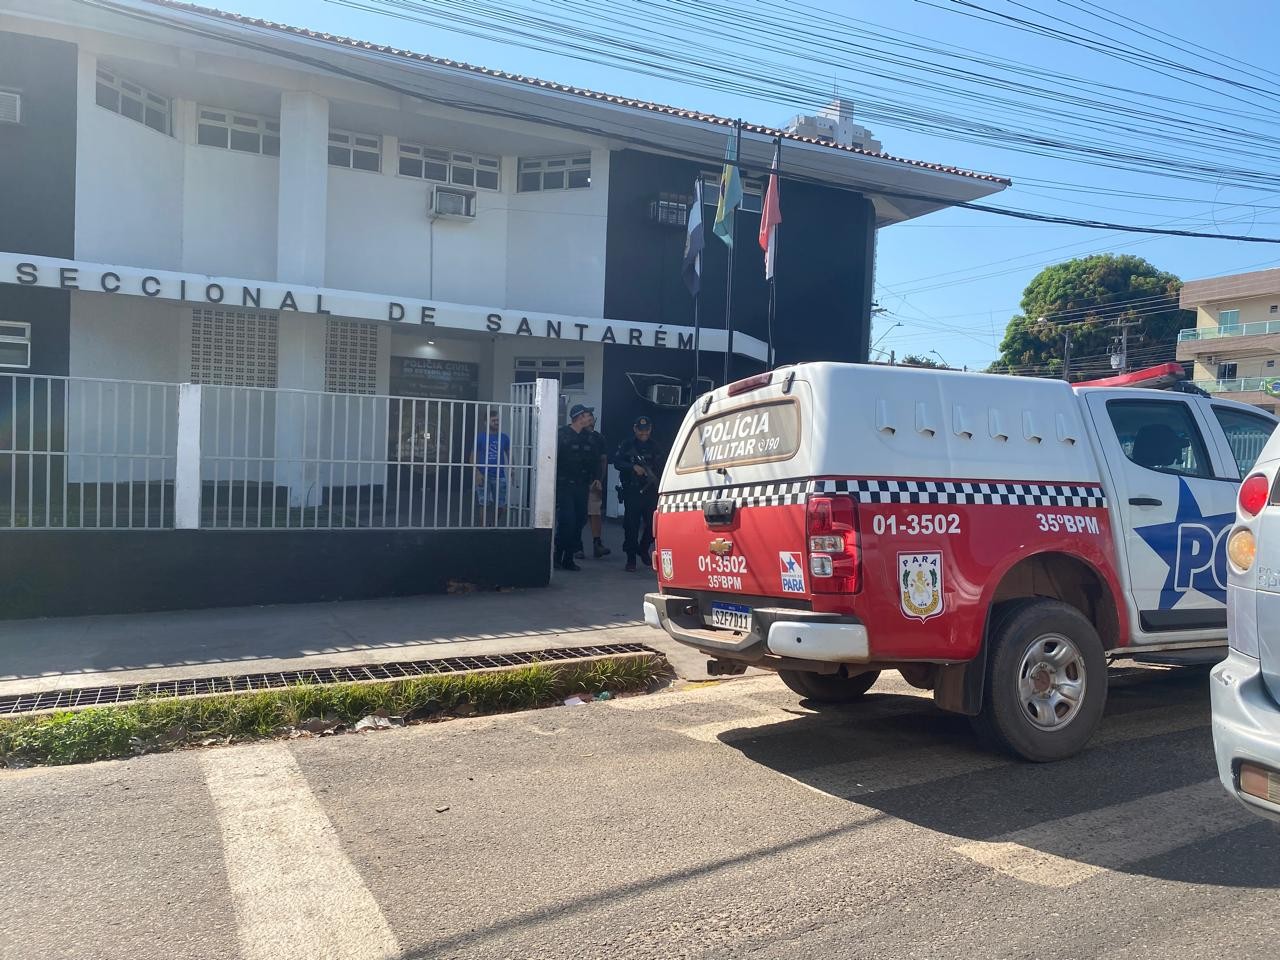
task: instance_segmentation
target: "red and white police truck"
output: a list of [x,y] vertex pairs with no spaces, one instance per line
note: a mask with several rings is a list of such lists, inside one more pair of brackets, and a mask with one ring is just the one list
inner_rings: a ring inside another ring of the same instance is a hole
[[1142,388],[1181,377],[1176,364],[1074,387],[1062,381],[872,365],[805,363],[741,380],[699,397],[685,418],[662,477],[653,559],[659,590],[644,597],[645,621],[711,656],[714,672],[737,673],[749,665],[777,670],[790,689],[815,702],[850,702],[866,693],[882,670],[896,669],[914,686],[932,690],[941,708],[968,715],[986,739],[1031,761],[1053,761],[1081,750],[1101,719],[1106,699],[1108,657],[1160,654],[1170,658],[1226,643],[1224,538],[1233,522],[1237,489],[1277,422],[1259,409],[1189,391]]

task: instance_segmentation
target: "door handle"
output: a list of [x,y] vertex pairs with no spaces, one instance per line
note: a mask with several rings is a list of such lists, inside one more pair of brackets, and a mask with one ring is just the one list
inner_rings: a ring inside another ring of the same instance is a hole
[[1135,506],[1142,506],[1155,507],[1163,505],[1163,501],[1157,498],[1151,497],[1129,497],[1128,504]]

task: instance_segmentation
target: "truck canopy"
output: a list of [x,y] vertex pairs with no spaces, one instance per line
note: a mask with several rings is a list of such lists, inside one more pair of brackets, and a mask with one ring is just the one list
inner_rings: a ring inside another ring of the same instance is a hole
[[721,388],[695,401],[676,438],[662,483],[663,493],[821,477],[899,477],[1069,483],[1099,482],[1098,468],[1076,394],[1067,382],[914,368],[807,362]]

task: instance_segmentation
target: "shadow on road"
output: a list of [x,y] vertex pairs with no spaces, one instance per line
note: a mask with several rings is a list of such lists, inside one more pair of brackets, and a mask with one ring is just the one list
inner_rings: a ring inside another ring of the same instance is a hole
[[[821,711],[771,726],[726,731],[719,740],[753,761],[824,792],[956,838],[956,848],[972,849],[975,841],[1011,844],[1064,859],[1066,876],[1078,875],[1080,863],[1168,880],[1234,886],[1280,886],[1280,831],[1244,811],[1218,787],[1210,731],[1206,670],[1132,670],[1113,677],[1105,719],[1091,746],[1079,756],[1053,764],[1031,764],[993,753],[978,743],[966,718],[939,712],[928,699],[872,694],[859,704],[836,708],[804,703]],[[981,847],[997,858],[1010,848]]]

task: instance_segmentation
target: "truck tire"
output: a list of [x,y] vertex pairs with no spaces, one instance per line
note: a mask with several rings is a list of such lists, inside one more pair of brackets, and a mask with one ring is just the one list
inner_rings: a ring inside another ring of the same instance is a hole
[[821,703],[848,703],[858,700],[874,685],[880,674],[880,670],[869,670],[849,676],[842,671],[834,674],[818,674],[814,672],[782,670],[779,675],[786,686],[801,697]]
[[1095,628],[1079,610],[1057,600],[1039,599],[1010,603],[995,615],[987,640],[989,645],[984,700],[980,713],[971,720],[980,737],[992,745],[1033,762],[1051,762],[1071,756],[1083,749],[1102,719],[1107,693],[1107,666],[1103,645]]

